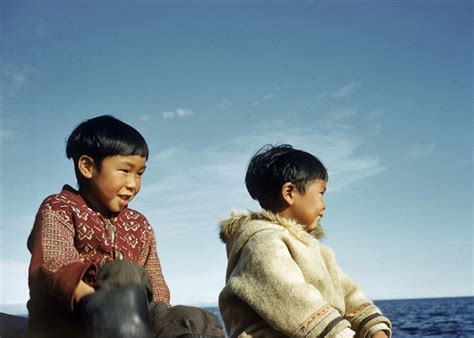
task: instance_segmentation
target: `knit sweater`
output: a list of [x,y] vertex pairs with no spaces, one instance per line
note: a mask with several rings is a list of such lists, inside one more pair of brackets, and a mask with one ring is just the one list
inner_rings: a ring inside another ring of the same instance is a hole
[[81,279],[93,287],[96,274],[101,265],[116,258],[122,258],[132,263],[142,266],[148,274],[152,287],[154,300],[169,303],[170,297],[169,290],[162,274],[159,259],[157,254],[155,237],[152,229],[145,217],[137,211],[126,208],[109,220],[89,207],[79,193],[69,186],[65,186],[59,194],[51,195],[45,199],[38,210],[33,228],[28,240],[28,248],[32,254],[29,269],[29,277],[30,299],[28,303],[30,331],[45,331],[46,327],[69,328],[76,325],[78,320],[73,312],[73,297],[75,289]]
[[267,211],[257,213],[245,211],[232,213],[230,218],[221,222],[221,238],[226,245],[228,264],[226,274],[226,284],[219,296],[219,307],[227,331],[230,337],[336,337],[349,328],[356,332],[356,337],[370,337],[375,331],[384,330],[390,335],[391,323],[362,291],[359,286],[337,266],[333,251],[318,240],[323,235],[319,228],[310,235],[295,221],[279,217]]

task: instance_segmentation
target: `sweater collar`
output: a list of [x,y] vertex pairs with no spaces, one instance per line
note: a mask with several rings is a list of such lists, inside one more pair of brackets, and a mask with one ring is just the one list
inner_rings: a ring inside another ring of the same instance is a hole
[[110,217],[107,217],[99,212],[90,207],[86,200],[84,198],[80,193],[79,191],[70,186],[71,185],[65,184],[62,189],[61,194],[67,195],[69,199],[73,201],[83,208],[87,208],[88,209],[99,216],[102,219],[116,220],[127,208],[125,208],[119,212]]

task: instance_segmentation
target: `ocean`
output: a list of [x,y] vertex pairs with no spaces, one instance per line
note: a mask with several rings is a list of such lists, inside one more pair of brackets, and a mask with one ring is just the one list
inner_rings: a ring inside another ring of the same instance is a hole
[[[387,317],[391,320],[393,327],[393,337],[474,337],[474,297],[456,297],[452,298],[407,299],[399,300],[389,300],[375,301],[375,303]],[[214,313],[220,317],[218,309],[215,307],[205,308]]]
[[[411,299],[374,301],[376,304],[388,318],[392,321],[393,327],[393,337],[474,337],[474,297],[456,297],[450,298]],[[14,321],[6,323],[7,317],[3,316],[0,319],[0,338],[17,337],[5,333],[8,328],[16,328],[17,331],[25,330],[24,323],[17,323]],[[15,314],[20,314],[25,312],[20,312],[14,313],[13,308],[6,308],[0,305],[0,312]],[[220,318],[220,315],[217,307],[203,307],[215,314]],[[26,313],[22,315],[26,318]]]

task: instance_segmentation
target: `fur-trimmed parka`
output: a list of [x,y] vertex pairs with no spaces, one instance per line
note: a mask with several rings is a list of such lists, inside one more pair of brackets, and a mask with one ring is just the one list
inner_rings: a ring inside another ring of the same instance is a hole
[[226,245],[228,264],[226,274],[226,284],[219,296],[219,307],[229,337],[336,337],[352,329],[357,337],[370,337],[375,331],[384,330],[390,335],[391,323],[353,281],[337,266],[333,252],[330,248],[319,242],[322,232],[320,227],[311,233],[306,232],[300,224],[295,221],[280,217],[268,211],[259,212],[239,211],[233,213],[230,218],[221,222],[221,238]]

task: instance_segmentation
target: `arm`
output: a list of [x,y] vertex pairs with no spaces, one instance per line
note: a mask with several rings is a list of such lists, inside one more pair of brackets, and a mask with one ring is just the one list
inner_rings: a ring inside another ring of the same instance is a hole
[[226,300],[240,299],[253,309],[266,323],[276,330],[290,336],[297,336],[312,337],[325,336],[332,337],[351,325],[343,319],[339,312],[325,301],[317,288],[307,283],[301,270],[294,260],[286,243],[276,232],[262,231],[252,236],[245,245],[236,264],[229,276],[227,284],[222,293],[220,301],[225,304]]
[[32,233],[28,242],[28,246],[32,255],[29,270],[29,278],[30,284],[38,288],[44,289],[49,293],[57,298],[67,308],[72,311],[75,298],[83,295],[85,290],[83,286],[79,286],[86,271],[90,269],[96,269],[93,264],[85,263],[80,260],[79,254],[74,245],[74,226],[70,217],[67,216],[64,211],[57,211],[43,205],[38,212]]
[[352,329],[356,332],[356,337],[365,338],[391,337],[391,323],[373,303],[370,299],[367,298],[360,287],[346,274],[337,266],[333,253],[328,247],[324,247],[324,249],[336,268],[342,288],[343,288],[346,307],[346,311],[345,318],[350,321]]
[[144,246],[139,259],[139,265],[143,266],[148,274],[153,288],[153,301],[162,301],[169,305],[170,303],[170,294],[169,289],[162,273],[161,265],[158,257],[155,237],[152,229],[150,225],[146,222],[148,236],[148,239]]

